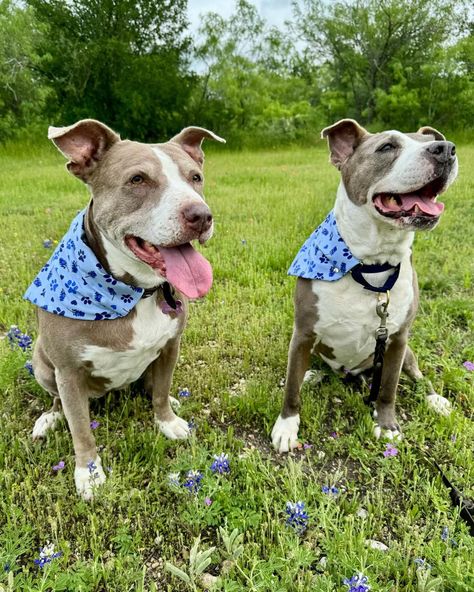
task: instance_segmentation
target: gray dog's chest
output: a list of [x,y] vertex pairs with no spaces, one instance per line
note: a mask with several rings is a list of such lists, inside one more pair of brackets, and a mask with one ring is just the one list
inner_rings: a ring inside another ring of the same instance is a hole
[[146,369],[159,355],[166,343],[177,335],[179,328],[179,323],[178,319],[162,313],[154,298],[140,300],[136,308],[136,314],[132,324],[133,335],[128,347],[120,350],[114,349],[113,344],[109,347],[90,345],[84,346],[80,359],[92,365],[91,375],[108,381],[107,389],[117,389],[138,379]]
[[[376,313],[377,293],[362,289],[360,285],[354,281],[349,274],[336,282],[312,281],[312,290],[318,296],[317,303],[318,318],[313,328],[316,335],[316,346],[321,343],[332,350],[331,358],[326,355],[320,355],[335,370],[342,368],[355,369],[373,354],[375,346],[375,332],[381,321]],[[405,260],[401,267],[400,276],[390,294],[389,316],[387,320],[389,335],[396,333],[406,322],[414,297],[411,265]]]

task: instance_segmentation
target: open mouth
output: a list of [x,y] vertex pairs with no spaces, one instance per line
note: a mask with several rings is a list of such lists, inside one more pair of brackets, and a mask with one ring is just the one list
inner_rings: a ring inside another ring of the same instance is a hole
[[402,194],[398,193],[379,193],[374,196],[373,201],[376,209],[381,215],[392,218],[415,218],[436,219],[441,215],[445,207],[443,203],[437,201],[438,195],[442,192],[445,187],[446,182],[444,178],[440,177],[425,185],[416,191]]
[[171,247],[156,246],[149,242],[139,237],[128,235],[125,238],[125,244],[137,258],[151,267],[187,297],[192,298],[200,298],[207,294],[211,287],[213,278],[211,265],[200,253],[195,250],[189,242],[184,244]]

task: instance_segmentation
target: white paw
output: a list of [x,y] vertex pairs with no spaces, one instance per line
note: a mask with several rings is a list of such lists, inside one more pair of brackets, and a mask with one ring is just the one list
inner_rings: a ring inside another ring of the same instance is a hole
[[281,453],[287,452],[297,447],[298,443],[298,432],[300,421],[300,416],[299,414],[283,419],[280,415],[277,419],[272,430],[271,436],[273,445],[276,450]]
[[303,383],[311,383],[316,384],[320,382],[321,382],[322,378],[321,374],[315,370],[307,370],[303,378]]
[[58,421],[62,419],[63,415],[62,411],[50,411],[42,414],[36,421],[33,429],[32,436],[33,440],[41,439],[45,437],[48,431],[54,429]]
[[95,460],[91,460],[86,467],[75,467],[74,477],[77,493],[86,501],[93,499],[97,487],[106,481],[106,477],[102,468],[101,460],[98,455]]
[[188,437],[190,433],[190,428],[187,422],[183,419],[175,415],[171,421],[161,421],[155,417],[155,422],[161,432],[167,437],[171,439],[183,439]]
[[402,441],[403,437],[402,433],[396,429],[389,429],[383,428],[375,423],[373,431],[374,435],[377,440],[381,438],[387,440],[394,441],[392,440]]
[[430,394],[432,395],[427,395],[426,400],[428,406],[436,412],[441,415],[445,416],[449,416],[452,410],[452,406],[449,400],[442,396],[437,394]]

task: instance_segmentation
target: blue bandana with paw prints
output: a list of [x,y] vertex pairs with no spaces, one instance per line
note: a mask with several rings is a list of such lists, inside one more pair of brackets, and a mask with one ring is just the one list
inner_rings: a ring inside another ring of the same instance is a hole
[[53,254],[24,294],[24,298],[46,311],[61,316],[84,320],[110,320],[125,316],[133,309],[141,298],[144,290],[121,282],[108,274],[86,242],[84,227],[84,217],[87,210],[82,210],[73,221],[68,231],[56,248]]
[[301,248],[290,267],[287,274],[308,279],[314,279],[326,281],[335,281],[340,279],[361,262],[352,254],[349,248],[340,235],[337,226],[333,209],[321,225],[314,231]]

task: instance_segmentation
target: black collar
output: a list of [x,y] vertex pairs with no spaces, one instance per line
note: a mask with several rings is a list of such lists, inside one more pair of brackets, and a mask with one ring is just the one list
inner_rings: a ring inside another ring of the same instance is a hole
[[[400,270],[400,263],[395,266],[388,263],[368,265],[361,263],[354,267],[351,271],[352,276],[355,281],[363,286],[364,288],[374,292],[385,292],[392,289],[399,276]],[[363,274],[379,273],[393,269],[393,272],[387,279],[383,286],[378,287],[371,285],[363,276]]]
[[168,282],[164,282],[164,283],[149,289],[145,289],[142,295],[142,298],[147,298],[151,296],[160,289],[162,290],[164,299],[169,306],[174,310],[178,309],[177,308],[177,304],[174,298],[174,290]]

